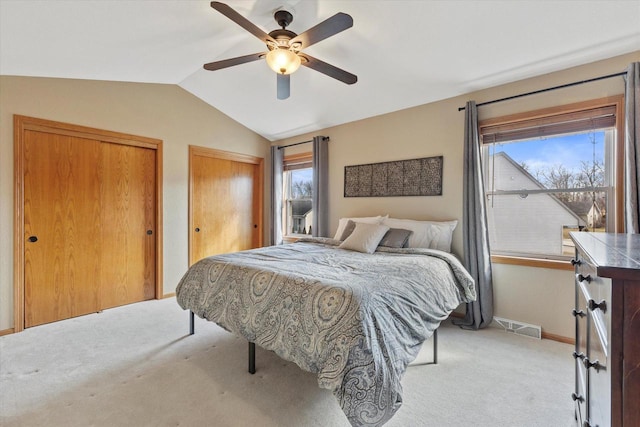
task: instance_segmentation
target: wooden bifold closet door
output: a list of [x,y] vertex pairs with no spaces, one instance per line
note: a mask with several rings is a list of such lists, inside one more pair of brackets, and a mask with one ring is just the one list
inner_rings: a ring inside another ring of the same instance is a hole
[[208,256],[245,250],[262,246],[262,229],[263,159],[257,157],[200,147],[190,146],[190,265],[203,258]]
[[27,131],[25,141],[24,207],[25,229],[25,326],[28,327],[89,313],[99,311],[97,283],[100,271],[100,239],[95,237],[101,233],[99,217],[101,211],[99,170],[96,166],[100,158],[100,142],[39,132]]
[[155,298],[155,295],[155,180],[155,150],[115,144],[102,144],[102,200],[103,206],[101,218],[102,224],[102,243],[100,301],[101,308],[108,308]]
[[29,327],[154,298],[156,294],[156,214],[157,206],[156,159],[157,153],[155,149],[105,141],[70,134],[25,129],[22,134],[24,183],[23,209],[24,219],[24,327]]

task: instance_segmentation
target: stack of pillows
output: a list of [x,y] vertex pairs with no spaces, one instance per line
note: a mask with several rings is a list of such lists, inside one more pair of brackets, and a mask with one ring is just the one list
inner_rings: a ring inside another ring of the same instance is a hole
[[422,221],[391,218],[387,216],[341,218],[334,239],[342,241],[340,248],[367,253],[373,253],[379,246],[395,248],[427,248],[441,250],[447,252],[451,251],[452,234],[457,224],[457,220],[439,222],[435,221]]

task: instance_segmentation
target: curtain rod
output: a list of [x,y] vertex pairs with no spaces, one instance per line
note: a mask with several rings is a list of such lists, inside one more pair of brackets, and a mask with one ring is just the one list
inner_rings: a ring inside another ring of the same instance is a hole
[[[516,95],[486,102],[480,103],[475,106],[479,107],[485,105],[496,103],[513,99],[555,90],[573,86],[592,82],[605,79],[626,75],[626,72],[620,72],[618,73],[612,74],[593,78],[589,79],[561,85],[544,89],[539,90]],[[467,108],[464,106],[458,108],[458,111],[462,111]]]
[[[282,149],[288,147],[304,144],[313,142],[313,138],[312,140],[304,141],[296,143],[288,144],[289,145],[278,146],[278,149]],[[323,137],[323,140],[325,140],[329,141],[331,139],[328,137]]]

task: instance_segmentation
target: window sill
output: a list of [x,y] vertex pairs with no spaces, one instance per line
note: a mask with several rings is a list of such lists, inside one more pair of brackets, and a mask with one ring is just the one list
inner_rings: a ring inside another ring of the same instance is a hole
[[522,266],[542,268],[564,270],[573,272],[574,268],[568,260],[554,260],[535,258],[530,258],[499,255],[492,255],[491,258],[492,263],[499,264],[518,265]]
[[299,234],[297,235],[287,235],[283,237],[283,242],[286,243],[293,243],[297,241],[302,238],[309,237],[311,236],[309,235]]

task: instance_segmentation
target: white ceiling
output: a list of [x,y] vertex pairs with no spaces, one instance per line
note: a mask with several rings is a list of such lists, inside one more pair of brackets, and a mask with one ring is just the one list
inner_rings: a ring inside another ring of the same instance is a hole
[[400,0],[229,0],[225,2],[266,32],[278,28],[272,13],[281,7],[292,12],[295,18],[288,28],[299,34],[340,11],[352,15],[354,27],[304,50],[311,55],[359,76],[356,84],[350,86],[304,67],[291,76],[291,98],[280,101],[276,99],[276,77],[263,60],[211,72],[202,69],[204,63],[265,51],[262,42],[210,7],[208,0],[104,0],[100,1],[58,0],[0,0],[0,74],[176,84],[269,140],[276,140],[461,94],[602,59],[640,49],[640,0],[625,1],[515,0],[404,1]]

